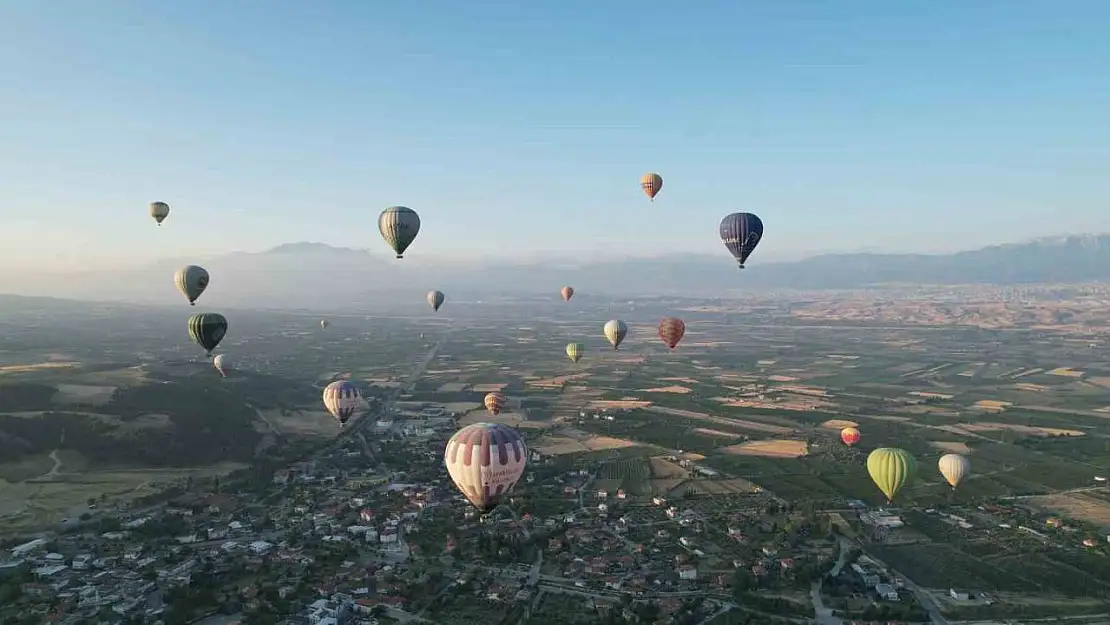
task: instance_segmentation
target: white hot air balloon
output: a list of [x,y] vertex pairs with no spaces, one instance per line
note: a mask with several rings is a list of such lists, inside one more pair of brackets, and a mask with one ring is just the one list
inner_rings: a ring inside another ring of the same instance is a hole
[[221,375],[221,376],[226,378],[227,374],[231,367],[231,359],[225,354],[222,353],[215,356],[213,360],[213,364],[216,369]]
[[970,471],[970,461],[964,456],[957,454],[946,454],[939,459],[938,464],[939,471],[948,483],[955,489],[963,479]]

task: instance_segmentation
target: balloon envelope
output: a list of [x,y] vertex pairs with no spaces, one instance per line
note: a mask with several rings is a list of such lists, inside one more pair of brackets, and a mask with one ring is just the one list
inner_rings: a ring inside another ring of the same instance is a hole
[[912,478],[916,471],[916,461],[910,453],[902,449],[894,448],[878,448],[871,452],[867,459],[867,469],[873,481],[887,498],[888,502],[892,501],[902,487]]
[[846,427],[841,430],[840,436],[843,443],[850,447],[859,442],[861,436],[859,430],[854,427]]
[[227,372],[231,369],[231,364],[230,360],[226,354],[218,354],[213,361],[213,365],[222,377],[227,377]]
[[195,302],[205,290],[209,284],[210,277],[208,271],[201,267],[194,265],[188,265],[174,272],[174,282],[179,291],[183,294],[192,306]]
[[331,382],[323,391],[323,402],[328,412],[342,424],[346,424],[350,418],[361,405],[361,394],[353,384],[345,380]]
[[477,423],[463,428],[453,435],[446,445],[444,462],[450,476],[460,491],[473,505],[484,513],[494,509],[512,489],[523,473],[527,459],[527,448],[520,434],[515,430],[503,424]]
[[574,289],[570,286],[566,286],[561,289],[561,296],[564,301],[569,301],[574,294]]
[[763,231],[763,224],[759,217],[751,213],[738,212],[728,215],[722,219],[719,228],[719,234],[726,247],[736,260],[740,268],[744,268],[744,263],[762,239]]
[[640,185],[644,193],[653,201],[655,197],[659,192],[663,185],[663,179],[658,173],[647,173],[642,176]]
[[228,327],[228,323],[225,317],[217,313],[200,313],[190,317],[187,323],[189,336],[193,341],[205,349],[209,356],[226,334]]
[[153,202],[149,204],[149,211],[152,218],[154,218],[158,225],[160,226],[170,212],[170,208],[167,203],[158,201],[160,202]]
[[403,258],[403,254],[415,239],[420,229],[420,219],[416,212],[410,208],[401,206],[394,206],[383,210],[379,217],[378,224],[381,236],[394,251],[398,259]]
[[617,349],[628,333],[628,326],[621,320],[616,319],[607,321],[603,328],[603,333],[614,349]]
[[957,454],[946,454],[939,459],[938,464],[939,471],[948,483],[955,488],[970,471],[970,461],[964,456]]
[[658,329],[658,334],[661,340],[667,345],[669,349],[674,349],[684,336],[685,330],[685,324],[681,319],[670,317],[663,319],[660,323]]
[[444,294],[440,291],[436,290],[428,291],[426,298],[428,303],[433,309],[433,311],[438,311],[444,302],[445,298]]
[[321,328],[326,330],[330,325],[330,322],[325,319],[320,321],[320,324]]
[[584,352],[584,347],[581,343],[573,342],[566,345],[566,352],[569,358],[575,363],[579,362]]
[[495,416],[499,414],[503,408],[506,402],[506,398],[504,394],[495,391],[487,394],[485,397],[483,402],[486,408],[491,414]]

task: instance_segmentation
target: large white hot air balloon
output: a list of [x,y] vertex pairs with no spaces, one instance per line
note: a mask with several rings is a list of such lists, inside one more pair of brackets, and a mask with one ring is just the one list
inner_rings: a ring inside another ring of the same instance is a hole
[[617,319],[609,320],[604,326],[603,330],[604,336],[611,343],[615,351],[617,349],[628,333],[628,328],[625,322]]
[[527,448],[520,434],[514,429],[502,424],[478,423],[461,428],[448,442],[445,451],[444,462],[450,476],[462,494],[477,508],[484,513],[492,511],[513,488],[524,472],[527,459]]

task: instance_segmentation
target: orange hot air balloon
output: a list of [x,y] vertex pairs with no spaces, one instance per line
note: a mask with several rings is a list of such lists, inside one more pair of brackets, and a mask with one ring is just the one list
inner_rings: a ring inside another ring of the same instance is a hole
[[685,324],[681,319],[670,317],[662,319],[658,327],[658,335],[667,346],[673,350],[684,336],[685,330]]
[[570,286],[566,286],[561,289],[561,296],[564,301],[569,301],[574,294],[574,289]]
[[663,179],[658,173],[647,173],[642,176],[640,184],[641,188],[651,201],[654,201],[655,196],[659,193],[663,185]]
[[491,414],[495,416],[499,414],[506,403],[506,396],[500,392],[491,392],[486,395],[484,399],[484,404],[486,408]]
[[859,430],[854,427],[846,427],[841,430],[840,437],[843,443],[848,446],[851,447],[858,443],[861,436]]

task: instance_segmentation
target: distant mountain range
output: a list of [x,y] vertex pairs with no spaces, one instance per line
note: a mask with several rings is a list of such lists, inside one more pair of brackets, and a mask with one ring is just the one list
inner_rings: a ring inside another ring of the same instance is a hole
[[[1110,280],[1110,234],[1050,238],[942,255],[908,254],[827,254],[795,262],[760,263],[758,250],[745,270],[738,270],[726,252],[710,256],[684,255],[578,262],[573,259],[540,262],[482,261],[431,264],[415,253],[403,260],[386,259],[363,250],[333,247],[319,243],[289,243],[261,253],[235,253],[190,261],[208,268],[213,281],[201,304],[281,308],[338,309],[411,300],[430,288],[439,288],[452,296],[473,299],[502,295],[555,294],[562,285],[571,284],[583,295],[596,294],[619,297],[645,295],[729,296],[757,289],[848,289],[886,283],[921,284],[1016,284]],[[0,292],[72,298],[172,303],[179,297],[169,276],[186,260],[164,261],[134,269],[27,276],[19,282],[0,278]]]

